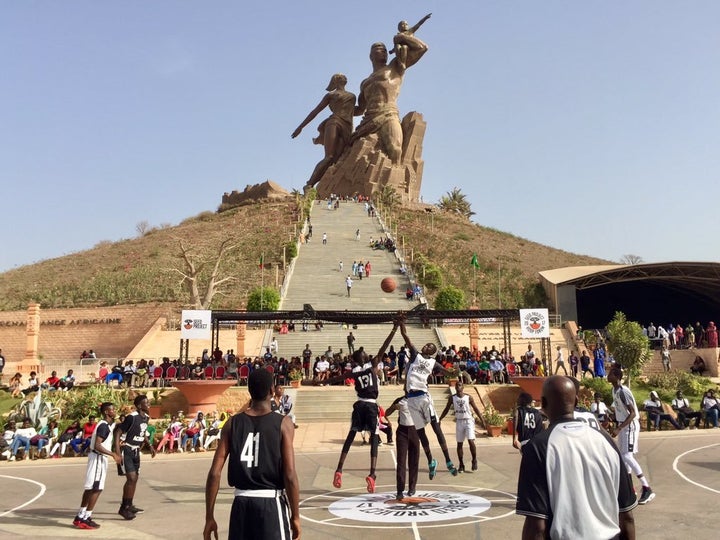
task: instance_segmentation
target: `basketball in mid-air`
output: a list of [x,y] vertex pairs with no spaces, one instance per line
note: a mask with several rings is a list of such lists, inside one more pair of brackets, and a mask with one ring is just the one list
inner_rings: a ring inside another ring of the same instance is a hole
[[381,282],[381,288],[384,292],[389,293],[393,292],[396,289],[397,285],[396,281],[391,277],[385,277]]

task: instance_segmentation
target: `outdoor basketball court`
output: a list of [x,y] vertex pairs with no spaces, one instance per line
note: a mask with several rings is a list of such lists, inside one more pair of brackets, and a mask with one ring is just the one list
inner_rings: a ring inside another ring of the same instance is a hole
[[[523,519],[514,514],[519,456],[511,447],[509,436],[498,440],[478,438],[480,471],[453,477],[442,468],[431,483],[422,460],[417,497],[408,505],[394,502],[394,447],[381,446],[376,494],[366,494],[364,480],[369,462],[369,449],[357,442],[351,451],[345,466],[342,490],[335,490],[331,484],[341,442],[337,440],[318,441],[328,449],[296,452],[300,480],[303,539],[363,539],[375,536],[394,540],[463,538],[468,539],[520,538]],[[77,530],[70,525],[82,493],[85,464],[84,458],[25,462],[0,462],[0,538],[28,537],[47,538],[90,536],[103,539],[200,538],[204,523],[204,485],[212,454],[159,455],[154,461],[144,455],[135,503],[147,511],[130,522],[117,515],[123,479],[111,475],[93,516],[103,526],[97,531]],[[653,502],[635,510],[638,538],[666,539],[689,538],[700,540],[718,537],[715,510],[720,492],[720,430],[646,433],[641,438],[640,461],[657,495]],[[219,494],[216,514],[221,538],[227,538],[227,524],[232,492],[224,487]]]

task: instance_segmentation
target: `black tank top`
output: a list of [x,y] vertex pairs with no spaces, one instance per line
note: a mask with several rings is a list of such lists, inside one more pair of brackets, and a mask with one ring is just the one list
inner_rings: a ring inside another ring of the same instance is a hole
[[353,373],[352,376],[355,380],[355,388],[358,398],[367,399],[377,399],[379,392],[378,378],[374,369],[370,368],[359,372]]
[[252,416],[242,413],[233,416],[231,420],[230,451],[228,471],[228,479],[229,485],[238,489],[250,490],[261,489],[271,489],[280,490],[284,489],[283,463],[281,449],[281,424],[284,418],[282,415],[272,412],[262,416]]
[[542,417],[540,411],[531,407],[518,407],[519,425],[515,426],[518,436],[518,440],[523,441],[530,439],[542,431],[543,429]]

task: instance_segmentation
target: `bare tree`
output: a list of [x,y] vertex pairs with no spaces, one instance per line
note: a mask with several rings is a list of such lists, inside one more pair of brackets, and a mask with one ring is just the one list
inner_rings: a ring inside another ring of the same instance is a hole
[[146,235],[151,229],[149,222],[146,220],[142,220],[136,224],[136,231],[140,237],[142,237]]
[[626,254],[621,257],[620,262],[627,265],[634,265],[644,263],[643,258],[637,255],[631,254]]
[[221,277],[221,271],[220,266],[224,256],[238,247],[236,244],[231,244],[231,239],[225,238],[214,253],[209,249],[203,249],[191,246],[186,246],[182,239],[178,240],[180,252],[178,256],[183,262],[183,269],[173,268],[172,270],[182,275],[181,285],[185,287],[190,295],[191,303],[195,309],[209,309],[214,296],[222,293],[220,286],[225,283],[235,280],[236,278],[232,276]]

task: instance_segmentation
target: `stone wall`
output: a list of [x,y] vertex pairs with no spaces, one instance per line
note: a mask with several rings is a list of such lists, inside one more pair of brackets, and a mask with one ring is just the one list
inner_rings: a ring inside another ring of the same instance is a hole
[[[41,309],[38,351],[40,358],[48,360],[79,358],[82,351],[93,349],[98,356],[109,358],[127,356],[134,347],[149,330],[159,317],[167,315],[171,310],[167,305],[141,305],[72,309]],[[26,310],[25,311],[0,312],[0,346],[8,363],[21,362],[25,358],[26,348]]]

